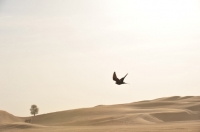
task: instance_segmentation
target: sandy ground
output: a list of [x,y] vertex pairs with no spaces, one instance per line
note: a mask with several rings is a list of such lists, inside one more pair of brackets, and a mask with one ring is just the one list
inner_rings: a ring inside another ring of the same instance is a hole
[[24,120],[31,117],[18,117],[4,111],[0,111],[0,132],[65,132],[200,132],[200,96],[189,96],[183,97],[175,96],[173,97],[161,98],[153,100],[142,101],[125,104],[109,105],[100,105],[95,107],[63,111],[56,112],[39,115],[32,118],[32,123],[25,123]]
[[27,126],[22,124],[18,124],[0,125],[0,131],[3,132],[200,132],[200,121],[191,121],[189,122],[183,122],[165,123],[153,124],[149,125],[145,125],[119,126],[70,126],[45,126],[31,126],[27,127]]

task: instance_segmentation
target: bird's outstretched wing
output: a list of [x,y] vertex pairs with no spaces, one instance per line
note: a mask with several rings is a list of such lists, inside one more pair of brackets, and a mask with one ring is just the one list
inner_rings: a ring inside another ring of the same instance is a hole
[[117,77],[115,71],[113,74],[113,80],[115,81],[119,81],[119,79]]
[[125,78],[128,74],[128,72],[124,77],[119,80],[122,82],[123,82]]

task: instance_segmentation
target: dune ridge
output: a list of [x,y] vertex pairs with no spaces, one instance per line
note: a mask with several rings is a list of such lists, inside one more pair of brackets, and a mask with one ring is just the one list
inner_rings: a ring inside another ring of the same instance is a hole
[[1,110],[0,111],[0,123],[8,123],[21,122],[22,120],[22,119],[11,114],[5,111]]
[[[62,111],[57,112],[38,115],[32,118],[32,124],[36,124],[40,126],[30,126],[30,124],[26,123],[15,125],[13,126],[17,127],[22,126],[20,127],[26,128],[44,126],[95,126],[118,125],[123,125],[146,124],[156,124],[168,122],[172,122],[195,121],[200,121],[200,96],[187,96],[183,97],[177,96],[168,97],[151,100],[129,103],[125,104],[105,105],[99,105],[94,107]],[[23,122],[24,118],[17,117],[10,114],[4,111],[0,111],[0,115],[5,115],[0,117],[0,123],[5,123],[5,121],[8,123]]]

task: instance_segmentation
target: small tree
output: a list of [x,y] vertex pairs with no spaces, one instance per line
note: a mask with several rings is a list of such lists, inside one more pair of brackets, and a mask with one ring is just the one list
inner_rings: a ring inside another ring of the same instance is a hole
[[38,115],[39,109],[39,107],[38,109],[36,105],[32,105],[30,109],[30,113],[35,116],[37,113]]

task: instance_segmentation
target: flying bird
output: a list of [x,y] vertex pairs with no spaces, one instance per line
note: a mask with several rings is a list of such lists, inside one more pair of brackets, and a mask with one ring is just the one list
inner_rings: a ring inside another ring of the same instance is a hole
[[123,78],[119,79],[118,79],[115,72],[113,74],[113,80],[117,82],[115,83],[119,85],[124,84],[128,84],[124,82],[123,82],[125,78],[128,74],[128,72]]

